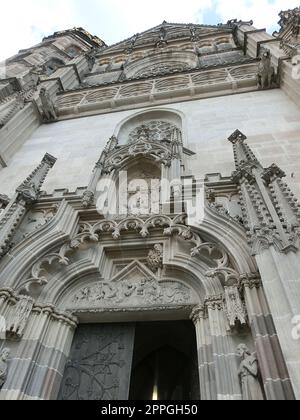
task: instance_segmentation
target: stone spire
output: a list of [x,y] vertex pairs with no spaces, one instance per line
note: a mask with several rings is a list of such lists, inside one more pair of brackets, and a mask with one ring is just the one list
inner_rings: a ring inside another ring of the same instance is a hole
[[99,159],[96,164],[91,176],[89,184],[87,190],[83,193],[82,203],[85,208],[92,206],[95,196],[97,184],[102,174],[105,162],[110,154],[114,152],[118,146],[118,139],[116,136],[112,136],[108,141]]
[[254,255],[258,254],[262,249],[266,249],[273,245],[278,251],[287,253],[291,251],[295,252],[299,249],[300,243],[300,206],[291,191],[282,179],[285,175],[283,171],[275,164],[268,168],[264,169],[246,142],[247,137],[237,129],[228,139],[233,145],[236,170],[233,174],[233,180],[239,185],[240,203],[242,208],[244,224]]
[[4,256],[8,252],[12,245],[11,241],[15,233],[23,219],[28,208],[38,199],[42,185],[49,171],[55,164],[56,160],[53,156],[46,154],[39,165],[17,189],[14,197],[8,205],[0,218],[0,258]]

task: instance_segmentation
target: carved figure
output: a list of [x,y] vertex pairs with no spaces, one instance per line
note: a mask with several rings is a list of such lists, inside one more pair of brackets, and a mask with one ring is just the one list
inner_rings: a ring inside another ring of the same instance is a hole
[[4,348],[1,353],[0,356],[0,391],[6,381],[7,377],[8,369],[8,361],[10,354],[10,349],[6,348]]
[[42,105],[43,120],[49,122],[58,120],[57,119],[57,115],[55,107],[52,100],[51,101],[50,97],[45,88],[40,89],[40,97]]
[[262,389],[259,380],[259,370],[258,361],[255,354],[251,354],[250,350],[248,348],[245,344],[240,344],[237,350],[237,354],[242,360],[238,372],[241,384],[243,400],[250,401],[257,401],[264,400]]
[[258,69],[258,86],[263,89],[267,89],[272,87],[273,83],[277,82],[276,81],[276,75],[274,67],[272,65],[271,60],[271,56],[269,51],[265,52],[262,57]]

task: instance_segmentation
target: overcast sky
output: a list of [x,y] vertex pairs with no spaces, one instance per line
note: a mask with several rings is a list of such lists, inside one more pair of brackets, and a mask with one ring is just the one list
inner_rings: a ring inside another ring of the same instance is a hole
[[256,28],[266,27],[272,33],[278,20],[278,13],[282,10],[299,6],[299,0],[187,0],[183,1],[169,0],[8,0],[1,3],[1,11],[2,19],[0,27],[0,61],[13,55],[21,49],[28,48],[39,42],[41,38],[58,30],[68,29],[77,26],[81,26],[91,33],[100,37],[108,44],[115,43],[136,33],[157,25],[164,20],[170,22],[183,23],[216,24],[222,22],[226,23],[230,19],[236,18],[246,20],[254,20]]

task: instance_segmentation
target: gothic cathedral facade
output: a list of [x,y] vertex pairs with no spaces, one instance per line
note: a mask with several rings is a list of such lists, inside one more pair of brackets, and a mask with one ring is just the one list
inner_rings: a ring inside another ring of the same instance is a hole
[[280,31],[272,35],[248,22],[234,20],[216,26],[164,23],[111,46],[80,28],[54,33],[32,48],[21,51],[0,66],[0,400],[300,400],[300,214],[300,74],[300,12],[298,8],[280,13]]

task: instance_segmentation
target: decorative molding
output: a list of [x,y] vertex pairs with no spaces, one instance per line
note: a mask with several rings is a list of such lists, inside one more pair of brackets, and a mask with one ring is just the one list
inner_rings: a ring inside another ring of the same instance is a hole
[[154,278],[139,277],[133,279],[129,278],[117,283],[112,281],[110,282],[101,282],[93,286],[83,288],[75,295],[72,302],[76,307],[85,306],[89,306],[113,307],[117,305],[121,307],[128,306],[132,307],[146,305],[144,306],[161,305],[183,305],[191,303],[191,290],[182,284],[175,282],[159,282]]

